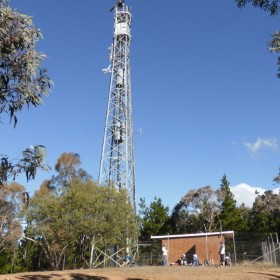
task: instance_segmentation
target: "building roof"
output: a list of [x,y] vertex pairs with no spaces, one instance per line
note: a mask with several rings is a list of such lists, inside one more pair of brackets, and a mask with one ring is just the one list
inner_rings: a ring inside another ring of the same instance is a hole
[[213,236],[217,236],[221,235],[225,237],[226,238],[233,238],[234,236],[234,231],[224,231],[222,232],[209,232],[203,233],[187,234],[169,235],[155,236],[151,236],[151,239],[166,239],[183,238],[200,237]]

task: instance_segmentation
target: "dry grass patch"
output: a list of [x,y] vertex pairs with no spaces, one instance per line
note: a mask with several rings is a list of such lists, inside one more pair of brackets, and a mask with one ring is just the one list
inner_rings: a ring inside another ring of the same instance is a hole
[[47,272],[43,272],[21,273],[9,275],[0,275],[0,280],[189,280],[195,280],[199,279],[204,280],[271,280],[280,279],[280,268],[271,266],[270,267],[265,265],[242,264],[232,267],[186,267],[182,266],[168,267],[151,266],[147,267],[130,267],[118,268],[92,269],[71,270],[67,271]]

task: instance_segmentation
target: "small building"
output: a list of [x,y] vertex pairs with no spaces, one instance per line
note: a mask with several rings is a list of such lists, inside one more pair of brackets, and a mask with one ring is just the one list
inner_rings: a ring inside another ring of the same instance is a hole
[[173,235],[155,236],[151,236],[151,239],[157,240],[161,240],[162,245],[167,244],[168,254],[168,264],[180,263],[180,259],[183,254],[185,254],[189,264],[192,260],[193,254],[197,254],[201,264],[203,264],[206,259],[210,265],[217,265],[220,263],[220,259],[219,250],[221,241],[225,242],[226,250],[227,254],[227,240],[230,241],[234,245],[230,247],[233,254],[231,257],[234,262],[236,259],[235,248],[234,231],[224,231],[222,232],[210,232],[206,233],[186,234]]

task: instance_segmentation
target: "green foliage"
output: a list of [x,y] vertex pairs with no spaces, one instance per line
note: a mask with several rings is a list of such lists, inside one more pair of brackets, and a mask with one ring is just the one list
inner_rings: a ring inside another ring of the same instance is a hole
[[229,180],[228,182],[227,178],[224,174],[221,180],[221,185],[220,185],[222,201],[220,208],[220,212],[219,219],[221,221],[223,230],[238,230],[238,228],[240,224],[240,220],[239,211],[236,205],[236,200],[234,199],[234,195],[231,193]]
[[176,204],[176,205],[172,211],[168,224],[169,222],[170,228],[171,226],[172,234],[196,233],[201,231],[205,231],[204,222],[205,221],[202,215],[201,215],[197,212],[191,212],[189,208],[188,209],[188,204],[186,204],[181,200],[180,202]]
[[[278,0],[236,0],[237,5],[240,9],[241,8],[245,7],[248,3],[251,3],[254,7],[259,8],[263,9],[262,10],[270,12],[270,15],[273,16],[277,15],[279,13],[280,1]],[[280,47],[279,49],[280,43],[280,32],[276,31],[272,36],[272,40],[268,43],[269,49],[272,53],[280,53]],[[280,78],[280,58],[279,56],[277,60],[278,70],[277,77]]]
[[[2,124],[2,113],[8,113],[11,122],[16,126],[17,122],[17,112],[21,111],[24,107],[37,106],[42,103],[42,99],[43,95],[47,96],[49,94],[52,82],[47,75],[47,70],[41,67],[45,55],[36,51],[36,45],[41,37],[39,29],[35,27],[30,17],[10,8],[7,0],[2,0],[0,3],[0,121]],[[31,149],[29,148],[23,151],[23,157],[15,162],[15,160],[11,161],[7,155],[0,155],[0,187],[11,178],[14,180],[19,173],[25,173],[27,181],[35,178],[37,168],[47,169],[44,163],[45,150],[43,146],[39,145]]]
[[30,205],[26,212],[26,219],[29,225],[26,231],[26,239],[40,246],[45,257],[52,269],[62,269],[62,258],[67,258],[68,266],[70,261],[73,269],[75,259],[76,265],[83,266],[88,265],[91,243],[96,246],[107,247],[112,244],[117,244],[125,247],[127,238],[134,239],[137,234],[137,226],[134,211],[129,202],[126,190],[117,191],[109,187],[100,187],[96,183],[88,180],[84,181],[78,178],[70,181],[67,187],[63,192],[57,192],[56,189],[48,188],[48,182],[44,183],[41,188],[30,201]]
[[240,232],[245,233],[250,231],[249,219],[250,219],[251,208],[247,207],[243,204],[242,204],[238,207],[239,215],[239,223],[235,230]]
[[19,243],[19,245],[17,251],[17,258],[18,266],[20,266],[23,271],[33,271],[48,270],[50,267],[48,262],[41,247],[38,244],[34,243],[22,238]]
[[280,234],[280,194],[275,194],[271,191],[267,191],[263,194],[257,196],[253,205],[252,211],[250,217],[250,223],[252,231],[254,231],[267,234],[276,232]]
[[22,227],[20,217],[20,213],[24,205],[24,187],[14,182],[10,184],[5,184],[0,190],[0,264],[0,273],[9,273],[22,271],[23,267],[21,265],[20,259],[17,248],[18,246],[18,241],[22,235]]
[[14,245],[16,244],[8,244],[10,245],[6,247],[4,251],[1,252],[0,257],[0,264],[1,262],[0,269],[0,274],[5,274],[21,272],[23,271],[23,267],[21,264],[21,260],[19,255],[18,254],[17,247]]
[[180,222],[186,224],[186,229],[190,232],[210,232],[216,229],[216,225],[215,223],[219,208],[219,203],[218,199],[219,195],[219,190],[215,191],[209,186],[205,186],[198,189],[191,189],[181,200],[181,206],[180,210],[182,215],[180,216],[184,220]]
[[17,241],[21,235],[22,231],[21,224],[19,218],[19,214],[23,205],[22,196],[24,188],[20,185],[16,183],[9,184],[11,185],[6,185],[0,189],[0,252],[4,251],[6,248],[8,246],[17,244]]
[[34,179],[36,175],[37,169],[40,168],[43,170],[49,170],[49,167],[45,163],[46,151],[45,147],[41,145],[36,145],[38,146],[28,148],[22,152],[23,156],[17,162],[13,161],[10,161],[8,157],[4,155],[1,155],[0,162],[0,186],[3,186],[4,182],[6,182],[11,178],[15,181],[17,174],[25,173],[27,181]]
[[271,15],[275,15],[278,14],[279,10],[279,4],[280,4],[279,0],[236,0],[236,2],[239,8],[241,8],[245,7],[248,3],[253,3],[251,4],[255,7],[261,8],[262,10],[270,12]]
[[173,234],[177,234],[189,232],[192,232],[192,230],[189,230],[189,225],[187,221],[189,221],[190,216],[189,213],[182,202],[181,200],[180,202],[176,204],[172,211],[170,218],[168,222],[170,226],[172,231],[171,233]]
[[46,69],[40,68],[45,55],[36,51],[36,44],[42,36],[39,30],[33,24],[31,17],[19,13],[6,6],[0,4],[0,92],[0,114],[6,112],[10,114],[10,119],[16,126],[17,120],[16,113],[21,110],[26,106],[27,108],[31,105],[37,107],[42,101],[42,95],[48,95],[52,83],[46,73]]
[[58,173],[58,175],[52,178],[52,185],[58,187],[62,192],[64,188],[68,186],[71,181],[78,179],[84,181],[86,181],[91,180],[91,176],[84,170],[79,166],[81,166],[81,162],[79,154],[75,153],[63,153],[59,158],[55,166],[55,169]]
[[0,0],[0,4],[4,5],[4,6],[9,4],[10,1],[8,0]]
[[167,223],[169,219],[169,208],[164,206],[162,202],[161,198],[155,197],[153,201],[151,202],[149,207],[147,206],[144,198],[140,198],[139,208],[140,207],[139,213],[140,217],[140,240],[149,240],[152,235],[168,234],[171,230]]
[[279,170],[278,175],[273,178],[273,181],[277,183],[278,185],[280,182],[280,167]]
[[220,219],[222,222],[222,230],[248,231],[248,223],[249,209],[242,205],[239,209],[236,205],[236,202],[233,195],[230,190],[229,183],[225,175],[224,175],[221,181],[222,183],[220,189],[214,191],[210,186],[203,187],[196,189],[189,190],[181,200],[174,208],[170,217],[169,224],[172,229],[172,234],[175,234],[205,232],[205,231],[209,232],[213,231],[220,230]]

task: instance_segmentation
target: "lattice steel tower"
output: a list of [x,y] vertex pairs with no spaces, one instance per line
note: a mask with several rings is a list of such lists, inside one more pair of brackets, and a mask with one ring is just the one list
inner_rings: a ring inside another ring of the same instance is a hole
[[108,184],[118,189],[126,188],[130,197],[130,201],[135,210],[135,184],[134,161],[134,148],[133,135],[132,112],[131,86],[130,71],[130,55],[131,33],[131,24],[132,16],[129,7],[125,5],[124,1],[117,1],[116,5],[111,10],[115,10],[114,19],[114,26],[113,43],[111,47],[110,58],[111,63],[107,70],[103,70],[111,73],[109,93],[108,103],[101,159],[100,163],[99,180],[99,184]]

